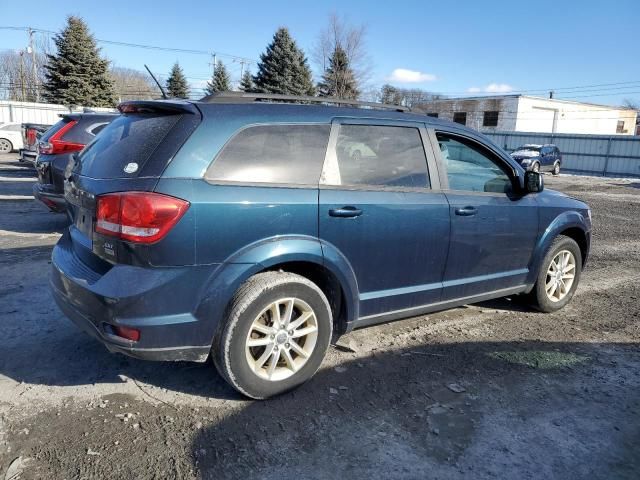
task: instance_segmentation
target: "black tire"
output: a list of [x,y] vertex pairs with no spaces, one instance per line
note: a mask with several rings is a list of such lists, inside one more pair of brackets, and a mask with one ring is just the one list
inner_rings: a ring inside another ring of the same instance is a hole
[[532,165],[531,170],[536,173],[540,171],[540,166],[539,162],[536,162]]
[[556,162],[553,167],[552,173],[555,177],[556,176],[560,174],[560,163],[558,162]]
[[[333,320],[330,305],[325,295],[313,282],[299,275],[286,272],[265,272],[253,276],[238,289],[227,311],[226,322],[212,348],[212,358],[217,369],[230,385],[244,395],[254,399],[264,399],[283,393],[296,387],[310,379],[320,367],[332,337]],[[252,369],[246,357],[246,341],[254,320],[266,307],[280,299],[290,297],[301,299],[313,309],[317,323],[318,331],[316,343],[312,353],[300,369],[287,378],[277,381],[273,381],[259,376]]]
[[[549,313],[557,311],[563,308],[572,298],[580,281],[582,265],[582,260],[581,251],[577,243],[571,238],[560,234],[552,243],[541,263],[535,285],[529,296],[532,306],[542,312]],[[553,302],[547,295],[545,287],[547,280],[547,272],[552,261],[561,250],[566,250],[573,254],[575,261],[575,275],[571,287],[565,297],[560,300]]]

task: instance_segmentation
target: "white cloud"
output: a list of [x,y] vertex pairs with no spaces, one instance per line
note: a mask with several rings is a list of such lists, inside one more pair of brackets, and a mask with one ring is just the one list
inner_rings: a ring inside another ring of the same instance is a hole
[[467,89],[467,93],[478,93],[482,92],[489,93],[508,93],[513,91],[515,89],[511,85],[502,83],[492,83],[482,88],[478,87],[471,87]]
[[392,74],[386,79],[391,82],[404,83],[420,83],[432,81],[436,81],[436,76],[432,74],[400,68],[393,70]]
[[485,87],[485,91],[491,93],[505,93],[510,92],[514,90],[513,87],[507,84],[502,84],[492,83]]

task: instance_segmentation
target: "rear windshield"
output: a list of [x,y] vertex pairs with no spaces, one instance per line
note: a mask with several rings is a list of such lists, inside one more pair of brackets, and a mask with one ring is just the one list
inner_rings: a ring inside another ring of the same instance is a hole
[[61,129],[64,125],[70,121],[70,120],[65,118],[61,120],[55,124],[44,133],[40,139],[40,141],[44,142],[48,142],[49,138],[52,136]]
[[100,133],[78,156],[78,163],[82,175],[94,178],[107,178],[136,177],[167,134],[180,119],[182,115],[126,114],[118,117],[103,129]]

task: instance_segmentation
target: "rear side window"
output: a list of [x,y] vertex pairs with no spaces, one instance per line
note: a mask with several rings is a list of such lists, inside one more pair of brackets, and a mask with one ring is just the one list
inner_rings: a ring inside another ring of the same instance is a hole
[[229,182],[301,185],[318,185],[330,132],[330,125],[260,125],[246,128],[234,136],[223,148],[206,172],[205,179],[212,182]]
[[410,127],[359,125],[341,125],[335,150],[327,159],[322,178],[322,184],[338,186],[356,186],[365,185],[377,187],[422,188],[430,188],[426,158],[419,129]]
[[101,132],[81,153],[78,158],[81,174],[93,178],[109,178],[132,177],[137,176],[163,139],[180,119],[180,115],[128,114],[119,116],[104,128]]

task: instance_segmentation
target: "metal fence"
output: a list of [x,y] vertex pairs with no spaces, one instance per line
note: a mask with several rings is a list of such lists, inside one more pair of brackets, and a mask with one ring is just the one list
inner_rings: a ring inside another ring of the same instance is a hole
[[[0,101],[0,123],[14,122],[23,123],[35,123],[51,125],[57,122],[60,114],[78,112],[82,112],[85,107],[79,106],[69,107],[62,105],[55,104],[9,101]],[[106,112],[115,111],[114,109],[104,108],[92,108],[90,109],[97,112]]]
[[572,172],[603,176],[618,177],[640,177],[640,136],[563,134],[519,132],[482,132],[495,143],[509,152],[524,144],[555,144],[561,150],[563,161],[563,170]]

